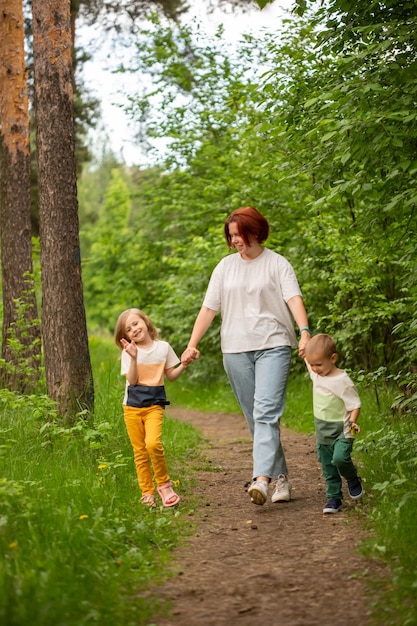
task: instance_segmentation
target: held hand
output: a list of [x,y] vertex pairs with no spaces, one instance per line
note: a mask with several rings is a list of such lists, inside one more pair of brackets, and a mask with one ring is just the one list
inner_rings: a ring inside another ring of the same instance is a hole
[[305,348],[307,344],[310,339],[310,335],[307,334],[309,333],[303,333],[302,337],[300,337],[298,344],[298,348],[299,356],[303,358],[304,358],[305,354]]
[[181,362],[184,366],[188,366],[191,362],[199,358],[200,356],[200,352],[196,348],[190,347],[189,347],[182,353],[181,358]]

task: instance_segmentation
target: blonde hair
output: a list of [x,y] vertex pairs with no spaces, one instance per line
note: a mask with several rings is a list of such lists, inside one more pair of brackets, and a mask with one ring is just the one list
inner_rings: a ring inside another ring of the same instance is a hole
[[145,323],[150,336],[155,341],[158,337],[158,330],[153,324],[148,316],[143,312],[139,309],[135,308],[131,308],[126,310],[120,314],[116,323],[114,334],[115,343],[120,350],[122,350],[121,341],[122,338],[128,340],[125,329],[126,321],[127,317],[131,314],[137,314]]
[[322,333],[314,336],[309,340],[305,348],[305,355],[308,359],[308,355],[310,354],[318,353],[326,358],[331,358],[332,355],[336,353],[336,345],[335,341],[332,337],[327,334]]

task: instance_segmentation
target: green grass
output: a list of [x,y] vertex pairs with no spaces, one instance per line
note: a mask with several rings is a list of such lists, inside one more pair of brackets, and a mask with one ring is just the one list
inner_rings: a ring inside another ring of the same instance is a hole
[[[191,531],[190,520],[194,503],[175,509],[158,508],[154,512],[141,506],[132,453],[123,422],[121,406],[122,396],[117,351],[98,347],[92,341],[97,399],[97,409],[94,418],[87,421],[80,416],[72,428],[62,425],[54,416],[53,408],[46,398],[18,398],[4,391],[0,396],[0,429],[2,433],[0,452],[0,597],[0,623],[10,626],[67,626],[96,623],[104,626],[145,624],[155,610],[155,605],[141,592],[164,575],[164,567],[174,546],[178,545]],[[178,424],[167,418],[164,425],[165,448],[172,478],[179,481],[179,491],[191,491],[194,467],[198,467],[200,434],[188,424]]]
[[200,411],[228,413],[240,413],[240,409],[235,399],[225,375],[222,374],[219,382],[206,385],[201,384],[189,379],[186,371],[178,380],[172,383],[166,382],[167,396],[173,406],[179,406]]
[[[10,626],[70,626],[87,624],[137,626],[150,622],[157,606],[146,595],[146,589],[166,575],[165,566],[173,549],[193,531],[190,521],[199,501],[190,497],[196,473],[204,463],[199,451],[201,436],[192,426],[165,418],[164,441],[171,476],[187,496],[180,508],[151,511],[141,506],[131,449],[123,421],[121,407],[123,388],[117,350],[109,340],[93,339],[91,345],[96,394],[96,412],[90,420],[79,418],[71,428],[60,423],[49,400],[43,396],[18,397],[3,390],[0,395],[0,623]],[[417,432],[415,415],[394,416],[391,412],[392,394],[380,385],[378,391],[379,406],[374,390],[358,385],[363,404],[360,420],[362,431],[355,441],[354,456],[364,480],[366,495],[359,510],[363,524],[369,529],[370,537],[361,549],[367,556],[387,561],[393,575],[386,585],[380,585],[380,601],[374,606],[374,623],[403,626],[416,624],[417,544]],[[172,405],[206,411],[237,412],[238,408],[225,378],[215,385],[196,385],[186,372],[179,380],[166,386]],[[291,374],[283,423],[302,432],[313,434],[311,384],[305,373]]]

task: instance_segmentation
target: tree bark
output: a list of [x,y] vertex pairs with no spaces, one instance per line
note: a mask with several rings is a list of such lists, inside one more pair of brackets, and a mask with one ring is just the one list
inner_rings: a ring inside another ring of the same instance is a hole
[[58,402],[61,414],[71,421],[75,418],[75,414],[84,408],[92,409],[94,393],[82,287],[77,194],[73,102],[72,51],[70,15],[70,0],[32,0],[33,27],[38,171],[39,179],[39,202],[42,286],[42,330],[47,388],[48,395]]
[[20,392],[34,390],[40,376],[40,333],[33,277],[30,206],[31,201],[30,180],[30,151],[28,97],[25,64],[22,0],[0,0],[0,117],[1,139],[1,185],[0,208],[1,249],[3,304],[2,344],[2,357],[5,361],[1,369],[0,377],[3,385]]

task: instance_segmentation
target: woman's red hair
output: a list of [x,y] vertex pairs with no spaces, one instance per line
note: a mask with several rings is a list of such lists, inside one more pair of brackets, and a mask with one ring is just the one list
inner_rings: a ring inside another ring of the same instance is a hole
[[224,232],[229,248],[232,248],[232,239],[229,230],[229,225],[232,223],[236,223],[239,235],[243,240],[246,245],[250,245],[251,241],[254,237],[256,241],[261,244],[268,238],[269,232],[269,224],[266,218],[256,209],[253,207],[249,206],[239,208],[232,212],[227,219],[224,226]]

